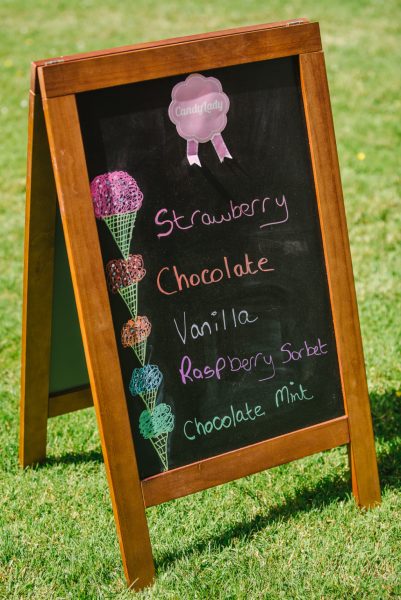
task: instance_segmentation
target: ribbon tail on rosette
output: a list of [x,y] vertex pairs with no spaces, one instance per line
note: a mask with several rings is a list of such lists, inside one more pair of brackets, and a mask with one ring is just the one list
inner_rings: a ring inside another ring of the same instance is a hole
[[189,139],[191,140],[187,140],[187,158],[190,165],[197,164],[200,168],[201,164],[198,155],[198,142],[194,139]]
[[221,163],[224,161],[224,158],[228,158],[232,159],[232,157],[223,139],[222,135],[220,133],[216,134],[212,137],[211,141],[217,154]]

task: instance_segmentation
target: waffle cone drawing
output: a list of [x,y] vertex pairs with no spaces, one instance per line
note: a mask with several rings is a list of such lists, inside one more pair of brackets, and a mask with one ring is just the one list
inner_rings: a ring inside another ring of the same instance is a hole
[[149,440],[152,444],[161,461],[164,471],[168,470],[168,434],[174,429],[175,419],[170,406],[164,403],[160,403],[154,407],[154,410],[150,411],[149,409],[142,411],[139,420],[139,430],[143,438]]
[[167,452],[168,438],[169,433],[167,431],[166,433],[162,433],[154,437],[150,438],[150,440],[156,451],[162,463],[164,472],[168,470],[168,456]]
[[132,346],[132,347],[139,361],[142,365],[143,366],[145,362],[146,352],[147,343],[147,339],[144,340]]
[[103,219],[121,252],[123,257],[126,259],[128,258],[133,231],[137,214],[137,212],[130,213],[126,213],[113,215],[103,218]]
[[129,386],[130,391],[133,396],[140,396],[150,413],[153,413],[155,408],[157,395],[163,376],[157,365],[148,364],[142,367],[134,369],[131,378]]
[[114,171],[99,175],[93,179],[90,186],[92,199],[96,218],[104,221],[124,258],[128,258],[137,211],[142,207],[143,195],[135,179],[124,171]]
[[109,261],[106,266],[106,272],[110,291],[115,294],[119,293],[129,309],[131,316],[135,319],[137,315],[138,293],[137,284],[142,280],[146,273],[143,264],[143,260],[141,255],[136,255],[130,254],[127,259],[117,259]]
[[130,347],[133,349],[140,363],[144,366],[146,353],[147,339],[151,331],[151,324],[146,316],[137,316],[133,319],[130,319],[123,327],[121,333],[121,343],[125,348]]
[[149,389],[144,391],[139,394],[146,406],[150,412],[153,412],[155,407],[158,390],[158,388],[156,389]]
[[119,295],[121,296],[125,303],[132,317],[136,318],[137,314],[138,294],[138,283],[134,283],[126,287],[121,287],[118,291]]

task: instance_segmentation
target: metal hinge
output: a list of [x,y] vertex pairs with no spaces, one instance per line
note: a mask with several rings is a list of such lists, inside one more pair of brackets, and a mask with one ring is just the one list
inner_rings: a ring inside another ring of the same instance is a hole
[[64,58],[62,57],[59,58],[50,60],[45,62],[44,65],[45,66],[51,65],[53,64],[62,63],[64,62]]

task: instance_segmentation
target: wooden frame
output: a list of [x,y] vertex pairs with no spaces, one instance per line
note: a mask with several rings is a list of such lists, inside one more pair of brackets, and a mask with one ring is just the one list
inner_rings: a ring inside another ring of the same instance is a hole
[[[91,405],[93,397],[127,582],[138,590],[152,582],[154,568],[144,508],[340,445],[349,443],[353,493],[359,506],[368,507],[380,502],[380,491],[357,308],[329,95],[318,24],[300,20],[207,34],[36,63],[33,68],[30,115],[25,261],[21,412],[21,464],[25,466],[43,460],[46,454],[46,418]],[[299,55],[302,90],[334,324],[346,414],[342,417],[163,473],[140,481],[129,423],[96,226],[92,206],[75,96],[79,92],[179,74],[293,55]],[[41,102],[44,109],[48,140],[90,381],[90,389],[74,390],[49,399],[48,386],[52,260],[56,198],[44,126]],[[41,335],[34,329],[39,321],[41,325]],[[113,396],[113,410],[106,400]],[[100,315],[96,321],[90,318],[92,314]]]

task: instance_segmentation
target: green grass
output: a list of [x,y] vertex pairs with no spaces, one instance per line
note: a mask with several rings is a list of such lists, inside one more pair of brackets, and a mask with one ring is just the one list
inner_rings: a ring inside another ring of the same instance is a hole
[[357,509],[351,496],[345,449],[337,449],[149,510],[148,515],[157,571],[157,585],[142,594],[143,598],[341,599],[358,598],[401,598],[401,494],[400,291],[399,287],[401,214],[399,201],[400,179],[400,1],[346,1],[338,2],[234,0],[215,2],[78,0],[2,0],[0,7],[0,268],[0,367],[1,371],[0,442],[0,598],[46,599],[129,598],[125,585],[94,415],[90,410],[53,419],[50,424],[48,464],[21,472],[17,464],[17,448],[26,141],[29,62],[34,59],[246,24],[306,16],[321,22],[338,143],[375,428],[383,498],[382,506],[366,513]]

